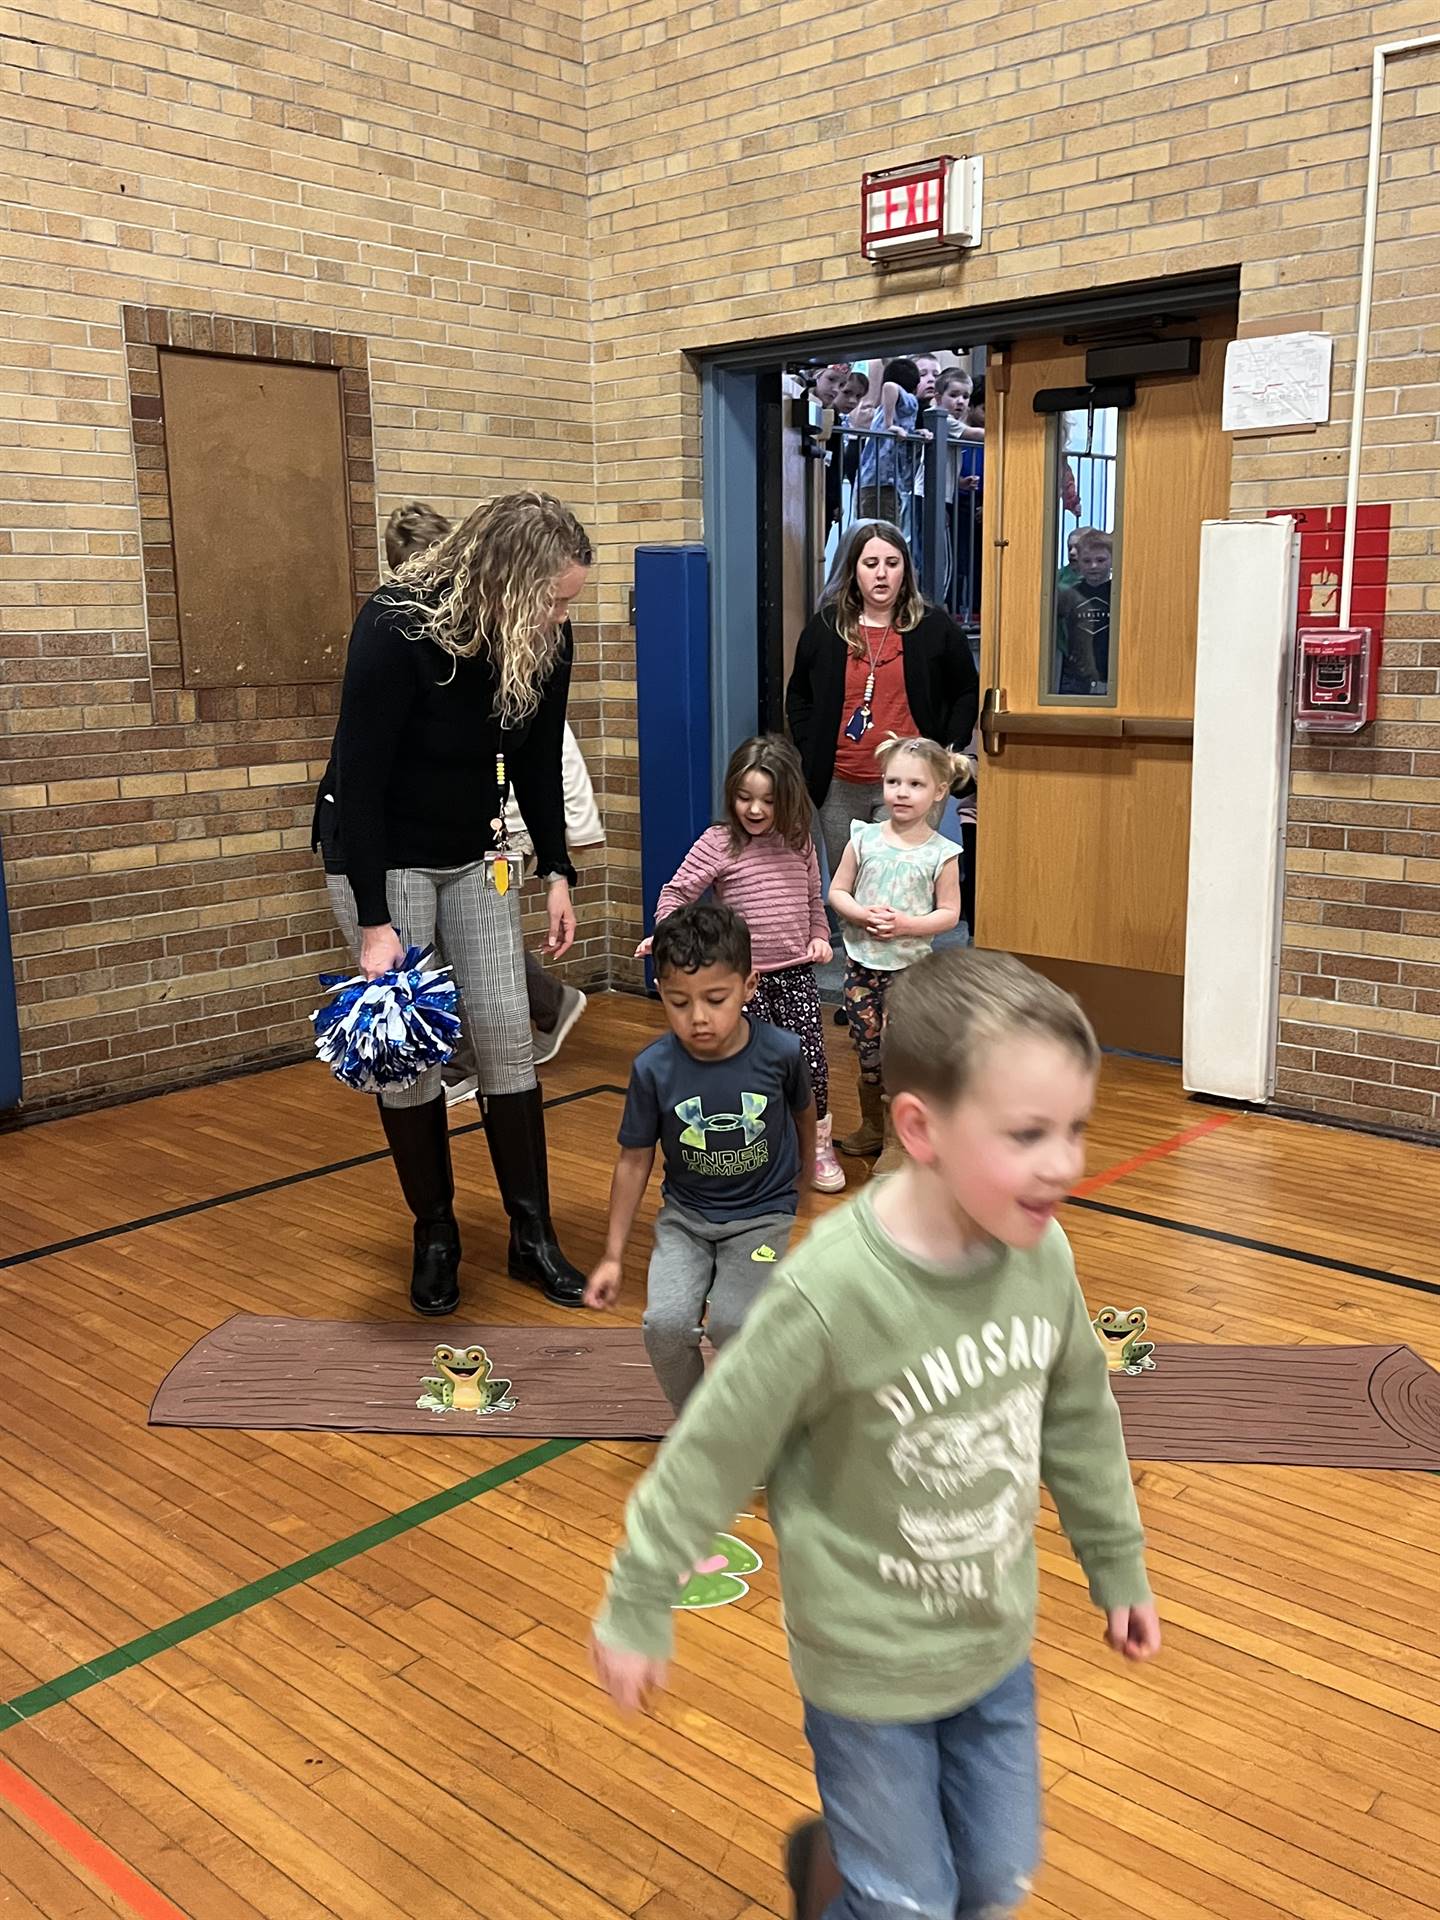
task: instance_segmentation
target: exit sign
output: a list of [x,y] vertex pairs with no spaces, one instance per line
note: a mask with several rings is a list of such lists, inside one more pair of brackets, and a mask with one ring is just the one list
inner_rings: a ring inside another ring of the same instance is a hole
[[913,264],[979,245],[981,234],[983,166],[979,157],[939,157],[863,174],[861,186],[861,253],[881,268],[903,262]]

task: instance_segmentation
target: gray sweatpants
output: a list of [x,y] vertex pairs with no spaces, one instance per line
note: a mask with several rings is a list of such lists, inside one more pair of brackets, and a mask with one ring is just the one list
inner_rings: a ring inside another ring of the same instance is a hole
[[702,1329],[716,1350],[733,1337],[785,1251],[795,1216],[775,1213],[746,1220],[717,1223],[689,1214],[667,1199],[656,1219],[643,1325],[646,1348],[660,1384],[677,1415],[705,1372],[699,1349]]

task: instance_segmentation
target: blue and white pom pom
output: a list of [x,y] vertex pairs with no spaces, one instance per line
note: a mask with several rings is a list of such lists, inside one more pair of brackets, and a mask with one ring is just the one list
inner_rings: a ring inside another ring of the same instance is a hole
[[368,982],[362,975],[321,974],[320,985],[339,988],[330,1003],[312,1013],[317,1054],[343,1084],[365,1093],[411,1086],[427,1069],[444,1064],[452,1056],[460,1031],[457,994],[450,966],[426,967],[434,949],[409,947],[399,968]]

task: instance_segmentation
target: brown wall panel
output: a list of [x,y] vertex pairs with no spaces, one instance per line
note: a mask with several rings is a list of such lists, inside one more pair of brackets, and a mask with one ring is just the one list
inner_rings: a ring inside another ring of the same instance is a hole
[[160,356],[183,677],[186,687],[270,686],[332,680],[341,666],[353,611],[346,465],[339,371],[328,368],[170,351]]

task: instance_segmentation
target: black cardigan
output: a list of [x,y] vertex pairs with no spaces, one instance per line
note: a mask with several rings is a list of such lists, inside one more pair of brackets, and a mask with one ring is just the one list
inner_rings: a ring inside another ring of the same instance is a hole
[[[968,641],[946,611],[930,607],[915,628],[901,635],[904,679],[907,701],[920,733],[958,751],[965,751],[973,734],[979,709],[979,680]],[[802,631],[786,693],[786,717],[803,765],[808,788],[817,806],[822,804],[831,784],[843,713],[847,650],[830,608],[815,614]]]
[[542,689],[539,707],[524,727],[503,733],[494,716],[497,676],[484,654],[456,660],[426,638],[413,637],[413,615],[397,602],[394,589],[383,588],[362,607],[351,636],[331,760],[317,795],[313,841],[324,853],[326,869],[349,877],[361,926],[388,924],[386,870],[399,867],[453,867],[475,862],[495,845],[491,823],[501,812],[495,761],[503,748],[507,774],[531,838],[539,872],[573,874],[566,846],[561,760],[573,642],[567,622],[560,654]]

